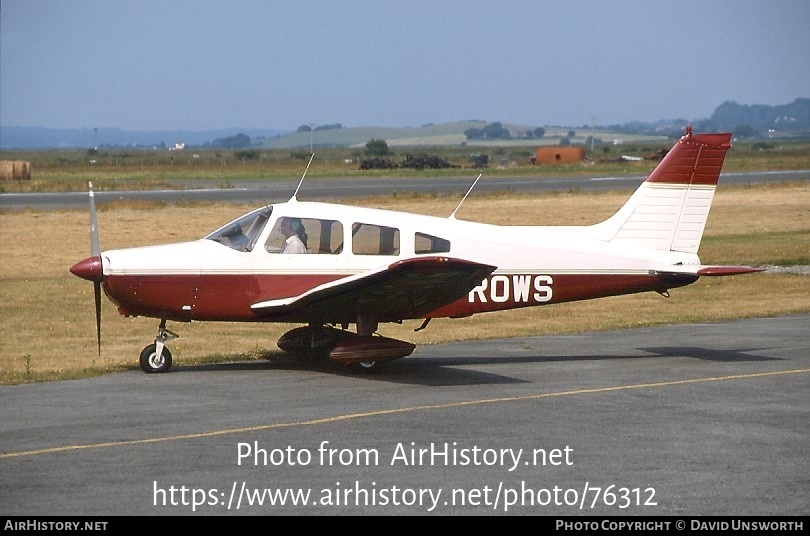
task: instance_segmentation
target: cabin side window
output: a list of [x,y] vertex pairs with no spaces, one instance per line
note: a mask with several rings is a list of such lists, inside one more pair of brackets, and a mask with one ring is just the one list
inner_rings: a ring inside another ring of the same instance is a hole
[[265,250],[272,253],[339,254],[342,248],[343,240],[343,229],[340,221],[311,218],[301,218],[284,216],[277,220],[265,243]]
[[423,233],[417,232],[415,235],[415,240],[414,245],[416,254],[446,253],[450,251],[450,241],[446,239]]
[[384,255],[391,256],[398,255],[400,251],[400,234],[399,229],[395,228],[363,223],[354,223],[352,227],[352,252],[356,255]]

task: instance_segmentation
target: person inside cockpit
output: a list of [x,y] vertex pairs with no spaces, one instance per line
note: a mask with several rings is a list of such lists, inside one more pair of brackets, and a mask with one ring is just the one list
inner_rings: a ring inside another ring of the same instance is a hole
[[280,231],[285,237],[285,244],[282,253],[289,254],[307,253],[307,235],[305,231],[304,226],[299,218],[285,217],[280,224]]

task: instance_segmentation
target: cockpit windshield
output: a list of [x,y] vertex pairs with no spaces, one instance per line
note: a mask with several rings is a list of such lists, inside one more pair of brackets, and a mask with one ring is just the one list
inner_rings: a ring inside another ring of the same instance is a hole
[[229,223],[205,237],[205,239],[216,241],[233,249],[239,251],[249,252],[253,249],[272,212],[272,206],[270,205],[257,209]]

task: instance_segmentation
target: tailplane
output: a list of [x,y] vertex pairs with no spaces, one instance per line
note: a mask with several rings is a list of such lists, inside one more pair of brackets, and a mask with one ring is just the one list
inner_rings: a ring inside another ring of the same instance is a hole
[[623,207],[612,217],[598,225],[600,238],[613,243],[622,243],[659,250],[697,254],[725,156],[730,146],[731,133],[693,134],[690,125],[685,135],[681,137]]

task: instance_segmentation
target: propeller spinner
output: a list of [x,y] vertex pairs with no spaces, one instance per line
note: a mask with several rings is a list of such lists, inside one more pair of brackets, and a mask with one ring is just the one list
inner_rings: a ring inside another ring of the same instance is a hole
[[103,269],[102,260],[100,254],[100,248],[94,194],[92,187],[92,182],[88,182],[89,190],[90,213],[91,219],[90,226],[91,256],[77,263],[70,268],[71,273],[82,278],[93,282],[94,288],[95,314],[96,319],[98,350],[100,357],[101,339],[101,284],[103,280]]

